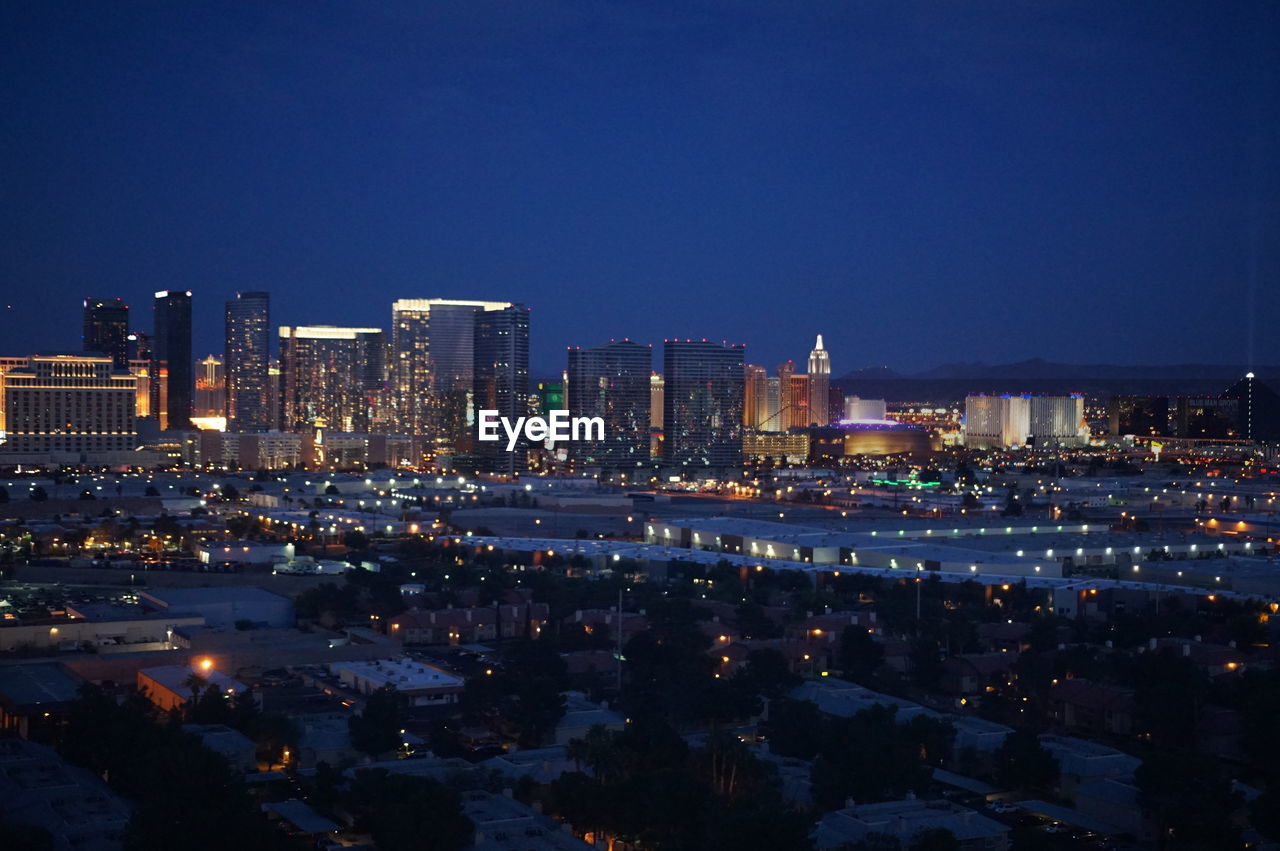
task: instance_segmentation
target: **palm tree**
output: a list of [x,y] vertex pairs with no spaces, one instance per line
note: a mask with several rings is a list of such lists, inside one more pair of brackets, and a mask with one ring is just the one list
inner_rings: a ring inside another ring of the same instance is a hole
[[205,688],[208,683],[208,679],[193,671],[187,678],[183,680],[182,685],[188,688],[191,693],[191,702],[193,706],[198,698],[200,692]]
[[574,760],[576,767],[585,764],[595,778],[605,784],[615,779],[621,768],[621,758],[614,739],[614,734],[602,725],[593,725],[587,732],[583,738],[571,740],[568,746],[567,755]]

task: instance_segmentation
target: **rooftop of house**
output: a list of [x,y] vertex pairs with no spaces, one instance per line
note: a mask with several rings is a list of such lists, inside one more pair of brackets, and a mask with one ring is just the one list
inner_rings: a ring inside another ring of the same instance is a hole
[[393,685],[401,692],[447,688],[461,688],[464,684],[463,678],[428,664],[406,658],[377,660],[362,662],[358,661],[332,663],[331,672],[341,676],[344,672],[379,685]]

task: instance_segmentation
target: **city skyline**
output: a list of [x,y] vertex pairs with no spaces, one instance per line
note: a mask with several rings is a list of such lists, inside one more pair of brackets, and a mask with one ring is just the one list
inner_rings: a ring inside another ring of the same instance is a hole
[[1280,306],[1280,1],[737,0],[174,3],[0,3],[0,71],[7,83],[0,138],[0,720],[0,849],[368,851],[1248,851],[1280,848]]

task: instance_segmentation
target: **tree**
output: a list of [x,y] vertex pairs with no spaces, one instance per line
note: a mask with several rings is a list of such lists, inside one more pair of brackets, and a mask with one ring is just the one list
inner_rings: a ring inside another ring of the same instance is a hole
[[457,792],[429,779],[390,773],[382,769],[359,771],[345,800],[348,808],[357,814],[357,829],[370,833],[378,847],[384,851],[452,851],[469,845],[472,832],[471,822],[462,815],[460,798]]
[[1252,825],[1260,832],[1269,838],[1275,840],[1280,838],[1280,789],[1273,783],[1258,797],[1250,805],[1250,817]]
[[192,723],[199,724],[227,724],[232,718],[232,707],[227,698],[216,685],[209,685],[200,695],[187,704],[187,720]]
[[153,485],[149,484],[144,491],[144,495],[147,497],[159,497],[160,494],[157,488]]
[[336,485],[330,484],[325,489],[324,493],[331,496],[336,495],[340,495],[340,491]]
[[369,545],[369,538],[365,533],[357,530],[351,530],[344,533],[342,540],[343,544],[350,549],[358,551],[363,551],[368,549]]
[[400,731],[403,727],[404,714],[402,700],[397,690],[390,686],[385,686],[368,695],[362,712],[348,720],[352,743],[356,748],[374,757],[398,749],[401,743]]
[[1039,742],[1037,735],[1030,730],[1020,729],[1010,733],[995,754],[998,782],[1006,789],[1050,789],[1057,780],[1059,772],[1056,760]]
[[247,795],[242,781],[221,756],[207,749],[176,726],[160,726],[150,721],[153,708],[145,698],[135,696],[119,703],[96,687],[85,687],[70,710],[60,751],[66,759],[108,779],[112,788],[132,803],[134,812],[122,838],[126,851],[149,851],[161,848],[179,848],[200,851],[224,849],[232,839],[237,851],[263,851],[280,847],[280,837]]
[[8,490],[4,487],[0,485],[0,504],[7,503],[10,501],[10,496]]
[[614,734],[601,725],[595,725],[588,729],[584,737],[570,740],[566,749],[566,756],[575,762],[575,766],[585,766],[598,781],[608,783],[617,779],[622,769],[622,754],[616,742]]
[[746,667],[734,679],[741,678],[743,686],[753,693],[771,698],[782,696],[801,682],[801,678],[791,672],[787,658],[780,652],[772,647],[749,651]]
[[959,851],[961,846],[958,840],[952,832],[943,828],[936,828],[922,831],[913,838],[910,847],[910,851]]
[[37,485],[29,491],[29,500],[36,502],[48,501],[48,495],[43,486]]
[[950,725],[927,718],[918,718],[907,724],[899,724],[896,718],[896,708],[877,705],[848,718],[831,721],[810,774],[814,802],[828,810],[838,809],[850,797],[860,802],[878,801],[899,797],[909,792],[924,794],[931,781],[931,764],[940,764],[946,757],[954,731]]
[[182,685],[190,691],[191,695],[191,702],[194,703],[198,698],[200,694],[208,684],[208,680],[194,671],[183,680]]
[[758,639],[767,639],[780,637],[782,633],[781,627],[765,615],[763,608],[757,603],[748,600],[738,606],[736,612],[736,623],[745,638]]
[[883,661],[884,652],[881,644],[875,641],[865,628],[851,625],[845,628],[841,635],[839,657],[840,666],[846,676],[856,681],[866,679],[871,676]]
[[1239,831],[1232,823],[1231,815],[1240,803],[1218,761],[1204,754],[1188,749],[1160,749],[1150,753],[1135,773],[1142,806],[1156,816],[1161,826],[1160,834],[1166,838],[1165,847],[1191,849],[1240,848]]
[[815,704],[809,701],[786,699],[770,701],[767,728],[770,751],[780,756],[811,760],[818,753],[827,738],[827,720]]
[[55,847],[53,837],[44,827],[7,821],[0,821],[0,848],[15,849],[23,849],[23,851],[54,851]]

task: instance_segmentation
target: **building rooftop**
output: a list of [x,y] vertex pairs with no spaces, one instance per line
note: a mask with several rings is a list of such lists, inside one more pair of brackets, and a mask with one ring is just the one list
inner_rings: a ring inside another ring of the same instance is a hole
[[826,815],[819,823],[813,835],[818,848],[840,847],[863,839],[870,833],[888,834],[906,842],[922,832],[941,829],[947,830],[961,843],[999,836],[1010,831],[1009,827],[975,811],[947,801],[928,801],[908,799],[849,807]]
[[306,803],[298,799],[290,799],[286,801],[263,803],[262,811],[273,813],[294,827],[298,832],[309,835],[330,833],[341,829],[340,825],[322,816]]
[[209,725],[187,724],[181,729],[199,738],[204,747],[223,755],[237,755],[243,752],[246,748],[251,751],[255,749],[255,743],[245,735],[234,729],[225,725],[217,724]]
[[366,662],[341,662],[331,664],[331,671],[339,675],[344,671],[379,685],[390,685],[402,692],[420,690],[446,688],[461,688],[464,684],[463,678],[436,667],[406,658],[397,660],[377,660]]
[[176,611],[184,608],[208,604],[264,602],[274,603],[287,602],[287,598],[255,586],[213,586],[193,588],[160,588],[141,591],[139,596],[160,607]]
[[36,825],[45,829],[54,837],[54,848],[84,851],[117,851],[121,846],[120,838],[130,817],[129,807],[113,794],[102,781],[90,772],[67,764],[50,748],[29,741],[13,738],[0,740],[0,817],[3,821]]
[[58,663],[36,663],[0,666],[0,702],[13,710],[44,705],[70,703],[76,699],[82,681]]
[[215,670],[206,671],[194,665],[168,665],[139,669],[138,674],[149,678],[161,686],[177,694],[190,694],[189,680],[194,674],[206,682],[205,688],[210,685],[216,686],[222,691],[238,693],[246,689],[245,685],[230,677]]

